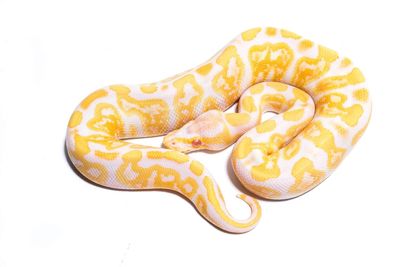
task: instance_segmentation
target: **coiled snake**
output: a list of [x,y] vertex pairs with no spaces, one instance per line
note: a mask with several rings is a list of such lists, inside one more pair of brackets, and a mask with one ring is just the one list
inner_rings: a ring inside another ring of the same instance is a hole
[[[286,30],[268,27],[251,29],[242,33],[208,61],[192,69],[170,78],[158,82],[138,85],[113,85],[97,90],[84,99],[72,114],[67,130],[66,145],[69,156],[76,168],[88,179],[103,186],[120,189],[146,189],[157,188],[177,191],[193,202],[198,211],[212,224],[228,232],[240,233],[248,231],[255,227],[261,216],[261,209],[256,199],[242,194],[238,196],[251,207],[251,216],[245,220],[237,220],[229,214],[218,186],[202,163],[191,158],[184,153],[201,149],[220,150],[236,142],[231,158],[234,171],[241,183],[254,194],[267,199],[288,199],[304,193],[321,183],[338,165],[355,144],[366,129],[371,112],[371,101],[361,72],[345,57],[341,57],[334,51]],[[129,138],[165,135],[164,144],[168,149],[138,145],[124,140]],[[267,110],[278,114],[271,119],[261,123],[261,114]],[[234,113],[222,113],[240,98],[238,111]]]

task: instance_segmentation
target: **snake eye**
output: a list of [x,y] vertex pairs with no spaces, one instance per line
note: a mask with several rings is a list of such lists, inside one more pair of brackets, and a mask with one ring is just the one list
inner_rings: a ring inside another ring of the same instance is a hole
[[201,140],[197,139],[194,139],[192,142],[192,147],[197,148],[201,146],[202,144]]

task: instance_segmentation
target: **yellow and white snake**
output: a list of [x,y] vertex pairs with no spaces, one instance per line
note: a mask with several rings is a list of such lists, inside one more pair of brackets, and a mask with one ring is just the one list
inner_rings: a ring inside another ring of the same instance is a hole
[[[203,164],[184,154],[198,149],[221,150],[236,142],[231,157],[233,168],[238,178],[246,188],[258,196],[268,199],[286,199],[295,197],[309,191],[328,177],[357,142],[367,127],[371,112],[371,101],[361,72],[348,58],[340,56],[334,51],[286,30],[268,27],[251,29],[242,33],[208,61],[190,70],[159,82],[137,85],[113,85],[97,90],[84,99],[72,114],[68,126],[66,144],[69,157],[79,172],[93,182],[107,187],[121,189],[167,189],[176,191],[188,198],[208,221],[225,231],[239,233],[248,231],[255,227],[261,216],[261,209],[256,199],[242,194],[238,196],[251,207],[251,216],[245,220],[237,220],[229,214],[218,186]],[[168,149],[138,145],[124,140],[129,138],[165,135],[164,144]],[[261,114],[267,111],[278,113],[271,119],[261,123]],[[238,111],[234,113],[224,113],[222,112],[239,100]]]

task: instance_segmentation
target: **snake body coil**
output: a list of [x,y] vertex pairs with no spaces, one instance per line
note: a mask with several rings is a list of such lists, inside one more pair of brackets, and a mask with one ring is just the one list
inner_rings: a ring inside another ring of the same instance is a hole
[[[245,220],[238,220],[232,217],[227,210],[220,190],[203,164],[182,153],[200,149],[220,150],[236,142],[231,159],[235,173],[246,188],[263,198],[272,199],[287,199],[305,193],[326,179],[360,138],[367,126],[371,112],[371,101],[360,70],[354,66],[348,58],[341,57],[334,51],[288,31],[269,27],[252,29],[242,33],[208,61],[188,71],[159,82],[132,86],[124,85],[112,85],[96,91],[83,100],[73,113],[69,122],[66,141],[67,150],[72,162],[83,175],[95,183],[108,187],[122,189],[146,189],[157,188],[174,190],[182,194],[192,201],[197,209],[208,221],[226,231],[239,233],[248,231],[255,227],[261,216],[261,210],[257,200],[245,195],[238,195],[251,207],[251,216]],[[129,138],[163,135],[169,133],[164,139],[166,149],[133,144],[123,140]],[[279,113],[270,120],[261,123],[261,114],[266,111]],[[240,98],[238,113],[222,113]]]

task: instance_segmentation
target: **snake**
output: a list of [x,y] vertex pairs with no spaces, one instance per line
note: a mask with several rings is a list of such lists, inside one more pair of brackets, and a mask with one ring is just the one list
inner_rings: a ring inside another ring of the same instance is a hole
[[[341,56],[336,52],[288,30],[271,27],[256,27],[241,33],[207,61],[191,69],[160,81],[135,85],[115,84],[98,89],[86,97],[73,112],[68,123],[66,138],[66,149],[73,166],[89,181],[108,188],[128,190],[157,189],[177,192],[192,202],[198,213],[214,226],[229,233],[243,233],[252,230],[262,217],[259,199],[281,200],[297,197],[316,187],[334,171],[362,136],[369,122],[371,111],[371,99],[362,73],[349,58]],[[210,162],[203,163],[190,157],[187,153],[198,150],[222,150],[234,144],[230,160],[234,173],[248,192],[237,196],[250,206],[250,215],[244,219],[238,219],[230,214],[220,189],[207,167]],[[134,143],[128,139],[163,135],[163,147],[146,146]],[[262,116],[266,112],[274,113],[272,117],[264,121]],[[236,103],[238,108],[232,112],[225,111]]]

